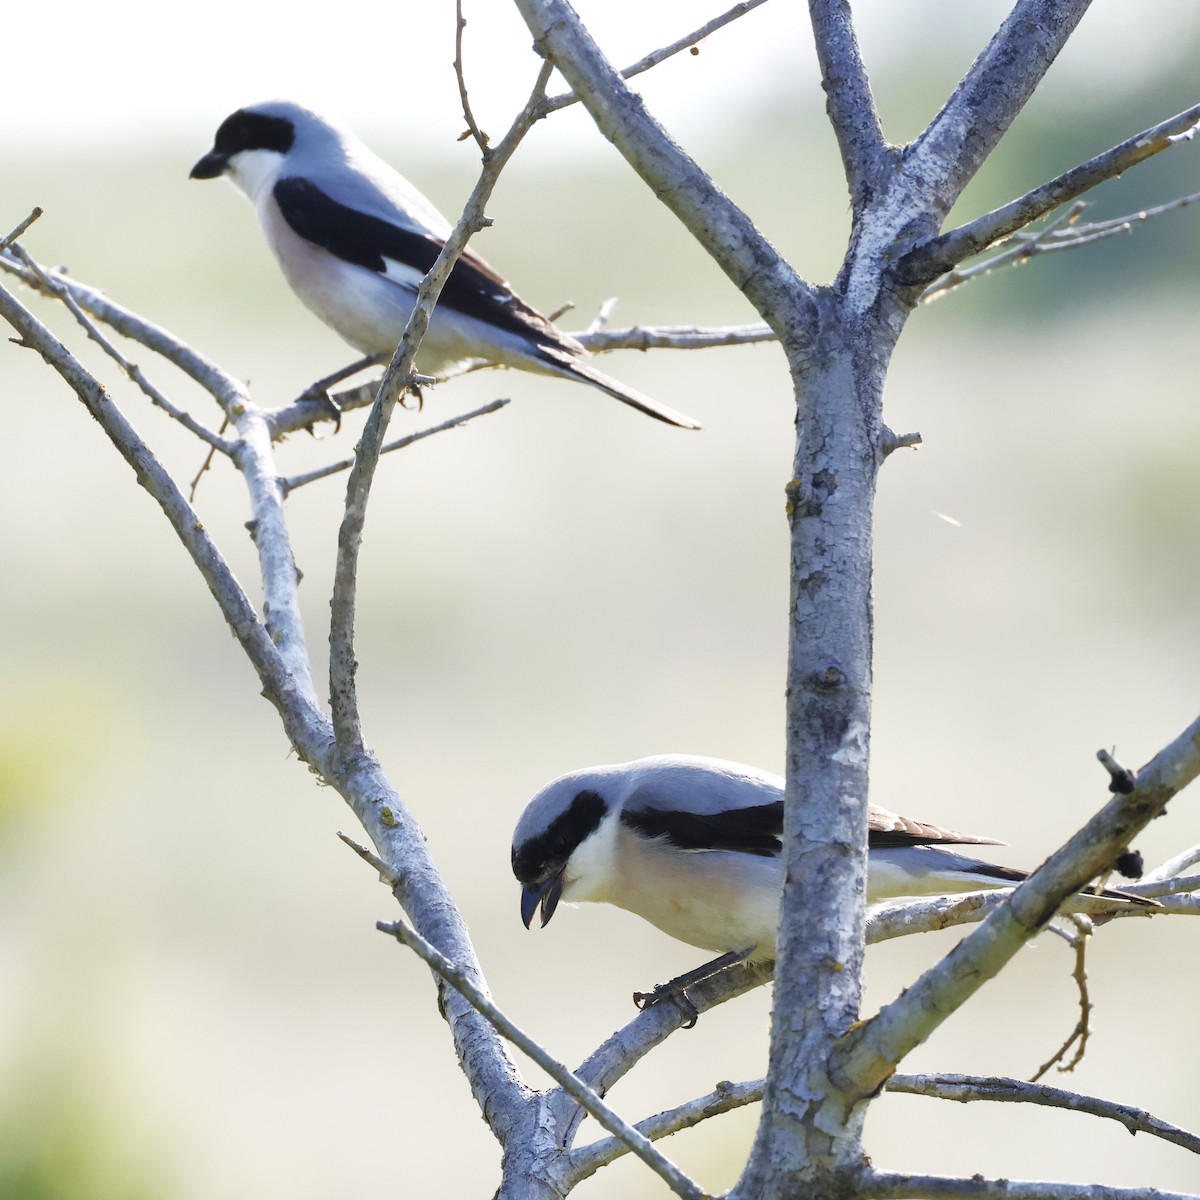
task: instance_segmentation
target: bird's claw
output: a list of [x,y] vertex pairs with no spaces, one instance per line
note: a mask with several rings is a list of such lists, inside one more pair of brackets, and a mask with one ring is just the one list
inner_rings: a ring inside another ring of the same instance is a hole
[[308,389],[298,398],[297,404],[311,405],[318,410],[312,421],[306,423],[305,428],[310,435],[316,437],[312,426],[318,421],[324,419],[333,421],[335,435],[340,432],[343,411],[319,382]]
[[684,1017],[683,1028],[690,1029],[697,1023],[699,1011],[687,995],[686,990],[668,983],[657,986],[649,993],[633,992],[633,1000],[636,1007],[642,1011],[668,999],[675,1003]]

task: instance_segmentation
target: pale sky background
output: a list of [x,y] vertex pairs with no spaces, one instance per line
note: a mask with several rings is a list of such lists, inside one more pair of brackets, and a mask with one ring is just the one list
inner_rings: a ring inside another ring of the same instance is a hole
[[[0,484],[0,1087],[0,1193],[14,1164],[41,1163],[34,1200],[330,1200],[491,1195],[497,1151],[456,1071],[425,970],[373,931],[392,901],[333,835],[350,817],[288,754],[278,723],[164,522],[75,401],[29,354],[0,342],[8,453]],[[611,357],[603,369],[704,422],[703,435],[667,430],[588,390],[506,372],[454,381],[395,419],[401,432],[502,395],[514,401],[501,415],[399,454],[379,473],[360,578],[360,680],[370,740],[423,826],[503,1007],[570,1063],[630,1017],[629,993],[696,964],[696,953],[615,909],[564,906],[546,931],[523,930],[507,853],[514,818],[538,786],[565,769],[668,751],[707,753],[781,770],[791,394],[776,347]],[[1104,801],[1098,746],[1140,763],[1196,715],[1200,478],[1195,469],[1195,277],[1183,274],[1199,228],[1194,211],[1164,218],[1165,241],[1131,239],[1001,272],[913,315],[889,373],[886,419],[926,443],[887,462],[878,493],[872,799],[915,816],[1006,840],[997,860],[1032,867]],[[292,97],[344,119],[451,214],[476,174],[475,147],[461,142],[450,0],[324,8],[215,1],[188,8],[117,2],[28,5],[10,22],[0,83],[0,229],[45,205],[26,247],[180,334],[279,404],[346,359],[346,349],[288,294],[242,196],[186,176],[229,110],[267,97]],[[814,280],[827,280],[843,252],[847,204],[802,3],[775,0],[639,81],[651,108]],[[501,181],[479,249],[540,308],[621,295],[618,321],[746,320],[746,302],[693,246],[577,110],[539,125]],[[1169,0],[1099,0],[967,202],[998,202],[1194,102],[1200,5]],[[1188,999],[1199,986],[1190,924],[1126,921],[1097,937],[1090,966],[1098,1029],[1080,1070],[1061,1082],[1200,1128]],[[1070,1116],[886,1097],[873,1111],[867,1139],[880,1166],[1194,1188],[1196,1162],[1179,1149]],[[1009,5],[991,0],[857,0],[853,8],[888,134],[911,137],[953,86]],[[1029,1075],[1075,1023],[1069,955],[1047,935],[912,1056],[906,1069]],[[674,1037],[613,1094],[633,1119],[764,1068],[767,988]],[[498,135],[537,72],[523,25],[504,2],[470,0],[465,56],[478,119]],[[611,58],[625,64],[715,16],[724,0],[580,0]],[[318,679],[341,483],[300,490],[288,502]],[[752,1110],[675,1140],[669,1149],[709,1187],[729,1186],[754,1132]],[[221,466],[202,485],[196,507],[256,596],[241,481]],[[180,479],[196,473],[197,447],[84,347],[83,354]],[[950,934],[871,951],[865,1012],[889,998],[954,941]],[[1140,841],[1151,863],[1200,839],[1196,798],[1187,794]],[[660,1198],[663,1189],[627,1163],[580,1188],[581,1200]],[[356,423],[335,439],[291,438],[277,450],[281,471],[299,471],[350,451]],[[1112,185],[1098,204],[1115,213],[1134,187],[1160,200],[1153,164]],[[147,368],[205,420],[213,406],[154,363]],[[1189,191],[1199,187],[1194,144],[1171,152]],[[47,302],[29,305],[81,344]]]
[[[120,0],[104,5],[70,2],[27,9],[19,37],[6,52],[0,130],[9,149],[147,137],[173,142],[180,132],[206,129],[235,107],[265,98],[290,97],[339,115],[364,135],[402,131],[406,141],[442,146],[460,130],[453,72],[453,5],[446,0],[341,6],[336,21],[328,8],[308,10],[223,0],[169,12],[148,0]],[[807,88],[815,70],[803,5],[775,0],[715,36],[703,47],[704,68],[693,70],[687,54],[641,82],[658,115],[684,138],[737,118],[738,98],[771,88]],[[1197,7],[1160,0],[1097,0],[1051,74],[1049,87],[1074,104],[1086,104],[1088,89],[1131,91],[1186,48],[1200,21]],[[854,5],[862,41],[877,85],[899,64],[929,52],[930,29],[936,29],[939,71],[947,48],[959,46],[970,58],[1009,5],[993,0],[865,0]],[[536,69],[526,28],[510,5],[493,2],[467,4],[466,58],[472,97],[484,122],[498,125],[525,96]],[[691,0],[583,0],[576,5],[615,62],[630,63],[722,11],[722,5]],[[560,150],[583,151],[589,144],[570,121],[555,120],[539,132],[539,140]]]

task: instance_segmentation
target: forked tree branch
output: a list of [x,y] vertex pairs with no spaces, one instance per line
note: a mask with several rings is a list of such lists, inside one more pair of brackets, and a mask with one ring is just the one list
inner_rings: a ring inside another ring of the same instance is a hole
[[628,1150],[637,1156],[661,1178],[675,1194],[689,1200],[707,1200],[706,1194],[676,1166],[654,1147],[649,1137],[623,1120],[582,1080],[554,1058],[499,1010],[487,995],[473,981],[403,921],[377,923],[378,930],[392,936],[412,950],[457,991],[509,1041],[531,1057],[577,1103]]
[[272,634],[259,619],[252,604],[210,536],[174,482],[99,382],[87,371],[50,330],[25,309],[8,290],[0,287],[0,313],[19,334],[23,344],[35,350],[70,386],[135,473],[138,480],[158,504],[200,572],[232,630],[259,676],[266,696],[276,707],[289,731],[302,746],[313,731],[298,729],[299,713],[292,702],[298,691],[296,681]]
[[995,976],[1016,952],[1048,922],[1065,899],[1103,871],[1184,786],[1200,774],[1200,718],[1138,772],[1131,791],[1117,796],[1027,879],[982,924],[897,999],[843,1038],[834,1050],[829,1073],[844,1090],[865,1098],[874,1094],[906,1054],[921,1042],[986,981]]
[[[576,1071],[577,1075],[598,1093],[605,1094],[647,1054],[684,1024],[686,1018],[680,1008],[674,1004],[662,1003],[645,1009],[598,1047]],[[773,971],[770,963],[743,964],[720,973],[687,990],[688,998],[700,1014],[771,981]],[[583,1112],[566,1093],[558,1092],[547,1097],[547,1109],[555,1124],[561,1146],[570,1147]]]
[[[973,1076],[957,1074],[895,1075],[886,1082],[885,1091],[965,1103],[986,1101],[1025,1104],[1055,1108],[1115,1121],[1132,1134],[1145,1133],[1200,1155],[1200,1137],[1161,1119],[1141,1108],[1062,1089],[1004,1077]],[[654,1141],[673,1134],[704,1120],[762,1100],[766,1079],[759,1079],[736,1084],[724,1082],[710,1093],[638,1123],[636,1128]],[[581,1180],[630,1151],[618,1138],[605,1138],[571,1152],[570,1179]]]
[[[656,1141],[696,1125],[703,1121],[761,1100],[765,1081],[760,1079],[739,1084],[722,1082],[710,1093],[638,1122],[635,1128],[650,1140]],[[595,1142],[571,1152],[569,1178],[573,1185],[591,1176],[598,1170],[630,1152],[629,1147],[620,1138],[610,1137]]]
[[812,339],[816,318],[811,290],[801,277],[786,263],[746,215],[652,117],[641,99],[611,66],[567,0],[513,0],[534,37],[536,48],[561,72],[600,130],[617,148],[640,177],[672,211],[786,344],[797,353]]
[[1005,205],[945,234],[929,239],[908,252],[895,266],[896,279],[905,285],[930,283],[965,259],[979,253],[1053,210],[1149,158],[1192,138],[1200,119],[1200,105],[1196,105],[1132,137]]
[[1082,224],[1076,223],[1079,216],[1087,207],[1087,201],[1079,200],[1036,231],[1017,231],[992,246],[998,252],[986,259],[969,267],[955,267],[926,288],[921,297],[922,303],[928,303],[962,284],[970,282],[1004,266],[1015,265],[1045,254],[1082,248],[1109,238],[1132,233],[1136,227],[1162,215],[1200,202],[1200,192],[1195,192],[1125,216]]
[[59,280],[55,280],[18,245],[12,244],[7,252],[27,269],[42,291],[59,299],[87,334],[121,369],[155,405],[214,450],[232,459],[235,449],[234,443],[213,432],[172,403],[161,390],[154,385],[137,365],[128,360],[87,315],[66,286]]
[[[337,789],[362,822],[389,869],[395,896],[424,937],[444,950],[482,986],[482,976],[459,912],[429,857],[424,836],[373,756],[367,753],[348,765],[330,753],[334,743],[332,724],[316,703],[304,657],[301,672],[292,667],[298,653],[303,654],[303,636],[292,636],[292,619],[298,620],[297,577],[280,508],[283,493],[273,466],[267,421],[236,382],[172,336],[88,289],[71,284],[72,295],[87,297],[84,307],[99,309],[105,321],[182,368],[231,411],[242,435],[234,456],[248,486],[268,612],[264,624],[192,508],[106,392],[51,333],[7,291],[0,287],[0,315],[64,378],[100,425],[163,511],[199,569],[224,616],[258,674],[265,696],[276,708],[297,755]],[[491,1027],[451,990],[441,1000],[462,1067],[487,1123],[506,1146],[527,1129],[530,1109],[517,1068]],[[25,277],[25,267],[2,258],[3,266]]]

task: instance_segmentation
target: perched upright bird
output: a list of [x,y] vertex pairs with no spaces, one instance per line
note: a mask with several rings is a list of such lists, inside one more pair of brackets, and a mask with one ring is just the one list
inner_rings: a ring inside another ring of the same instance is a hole
[[[291,288],[307,307],[352,346],[366,355],[392,355],[410,315],[419,283],[431,267],[453,227],[419,191],[349,132],[296,103],[275,101],[240,109],[222,121],[212,149],[191,168],[191,179],[209,179],[227,175],[254,205],[268,242]],[[591,365],[586,349],[520,298],[483,259],[468,249],[457,262],[442,292],[416,359],[421,370],[432,374],[463,363],[486,362],[584,382],[661,421],[684,428],[699,429],[697,422],[607,377]]]
[[[685,943],[722,954],[722,958],[635,1000],[652,1002],[684,981],[693,982],[736,960],[774,960],[782,888],[783,778],[745,765],[703,757],[666,755],[572,772],[553,780],[534,797],[517,822],[512,851],[512,870],[522,886],[521,917],[527,928],[539,907],[544,927],[560,902],[604,901],[625,908]],[[893,897],[938,895],[1017,885],[1027,873],[985,862],[945,848],[954,844],[1004,844],[919,822],[872,805],[869,810],[867,902]],[[1102,896],[1151,905],[1155,903],[1128,893],[1104,891]]]

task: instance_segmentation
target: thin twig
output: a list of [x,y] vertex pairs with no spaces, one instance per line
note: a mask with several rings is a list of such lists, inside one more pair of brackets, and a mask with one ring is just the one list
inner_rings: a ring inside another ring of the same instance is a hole
[[23,344],[35,349],[70,386],[157,503],[197,567],[264,686],[264,693],[280,712],[290,732],[304,716],[290,708],[296,697],[296,682],[273,639],[213,541],[170,476],[100,384],[43,324],[24,308],[8,290],[0,287],[0,314],[19,332]]
[[1132,1134],[1147,1133],[1200,1155],[1200,1137],[1160,1119],[1142,1109],[1062,1089],[1006,1077],[985,1077],[951,1074],[921,1075],[898,1075],[891,1076],[884,1088],[890,1092],[918,1095],[960,1102],[985,1101],[1034,1104],[1068,1110],[1117,1121]]
[[208,444],[211,450],[232,458],[237,444],[220,437],[175,405],[149,380],[137,365],[129,361],[101,331],[83,310],[69,290],[27,254],[21,246],[14,244],[8,250],[37,280],[43,291],[59,300],[64,305],[90,338],[103,350],[155,405],[193,434]]
[[344,752],[359,753],[363,743],[355,680],[354,629],[359,554],[369,495],[390,417],[400,395],[411,385],[413,362],[440,292],[473,232],[487,225],[484,209],[500,173],[529,129],[539,118],[538,106],[552,69],[549,63],[543,63],[530,97],[499,145],[485,155],[483,170],[459,220],[418,289],[412,313],[379,388],[378,397],[362,433],[347,485],[347,497],[339,536],[331,608],[329,673],[331,706],[337,742]]
[[1200,122],[1200,105],[1196,105],[1144,131],[1001,207],[955,229],[920,244],[902,257],[895,267],[896,278],[903,284],[931,283],[958,263],[983,251],[997,242],[1103,182],[1120,174],[1148,158],[1171,148],[1190,137]]
[[1051,919],[1064,900],[1110,864],[1161,811],[1176,793],[1200,774],[1200,717],[1141,769],[1130,792],[1116,794],[1096,815],[1008,896],[1007,900],[939,962],[875,1016],[846,1033],[834,1047],[828,1073],[842,1089],[864,1098],[874,1094],[902,1059],[991,978]]
[[459,137],[460,141],[469,136],[473,137],[482,153],[486,156],[489,150],[489,136],[480,129],[475,120],[469,98],[465,77],[463,59],[463,34],[466,24],[462,8],[462,0],[456,0],[455,55],[453,66],[455,73],[464,117],[467,127],[466,132]]
[[[1054,1054],[1038,1068],[1029,1082],[1034,1083],[1041,1079],[1052,1066],[1057,1066],[1058,1073],[1069,1073],[1081,1062],[1085,1054],[1091,1031],[1090,1016],[1093,1006],[1090,999],[1086,969],[1086,952],[1092,932],[1091,922],[1070,917],[1078,931],[1072,942],[1076,961],[1072,973],[1078,989],[1080,1014],[1075,1026],[1067,1038]],[[1072,1045],[1076,1046],[1073,1056],[1064,1065],[1063,1060]]]
[[34,273],[13,257],[10,250],[0,254],[0,268],[18,276],[28,285],[48,295],[56,296],[55,288],[64,288],[84,311],[100,320],[120,334],[142,345],[174,365],[211,395],[231,418],[236,418],[241,407],[249,401],[245,388],[225,371],[169,332],[116,303],[99,290],[80,283],[61,272],[39,265],[39,271],[53,286],[49,290]]
[[340,840],[349,847],[362,859],[377,870],[382,882],[390,888],[394,888],[399,878],[395,871],[382,859],[367,848],[358,843],[340,831],[336,834]]
[[[626,349],[646,350],[655,349],[693,350],[777,341],[775,333],[765,323],[720,327],[678,326],[637,326],[618,329],[587,330],[570,333],[591,353],[597,354]],[[327,414],[316,413],[311,402],[302,398],[294,404],[269,412],[273,438],[277,439],[311,424],[316,417]],[[338,393],[331,398],[342,413],[371,406],[378,392],[379,381],[372,381]],[[504,369],[497,364],[473,362],[466,367],[443,373],[430,380],[432,386],[475,371]],[[569,304],[558,309],[552,319],[573,307]]]
[[655,1148],[650,1140],[616,1114],[597,1094],[501,1012],[488,996],[432,945],[402,920],[377,923],[377,929],[394,937],[415,952],[440,976],[447,982],[504,1037],[530,1057],[584,1108],[601,1126],[620,1139],[679,1196],[692,1200],[708,1200],[706,1193]]
[[0,252],[4,251],[22,235],[33,223],[43,215],[43,209],[35,206],[27,217],[23,220],[8,234],[0,240]]
[[606,329],[608,322],[618,303],[617,297],[610,297],[601,304],[595,316],[584,332],[588,335],[601,333]]
[[[732,8],[689,34],[646,55],[620,72],[621,76],[627,80],[647,71],[680,52],[691,49],[706,37],[763,4],[766,0],[743,0]],[[577,102],[577,98],[572,91],[546,99],[542,105],[542,113],[546,115]]]
[[[508,398],[500,398],[485,405],[428,428],[416,432],[386,444],[380,450],[380,456],[403,448],[438,433],[461,426],[476,418],[498,411],[510,403]],[[350,457],[303,474],[282,479],[281,484],[285,496],[300,487],[351,468],[356,460]]]
[[[693,1126],[709,1118],[760,1101],[765,1087],[765,1078],[736,1084],[726,1081],[717,1084],[713,1092],[638,1122],[635,1128],[650,1140],[655,1141]],[[617,1137],[598,1140],[570,1152],[569,1177],[574,1185],[629,1152],[629,1147]]]
[[931,284],[920,296],[921,303],[928,303],[958,286],[984,276],[1004,266],[1019,264],[1039,254],[1067,248],[1075,243],[1056,243],[1053,239],[1063,224],[1072,222],[1087,208],[1087,202],[1080,200],[1050,221],[1040,230],[1032,232],[1019,232],[998,244],[1001,252],[969,268],[956,267]]
[[589,329],[572,335],[592,353],[601,353],[622,349],[669,349],[690,350],[723,346],[743,345],[777,341],[777,336],[767,324],[750,324],[738,326],[714,327],[684,326],[637,326],[619,329]]
[[1200,843],[1181,852],[1158,867],[1146,873],[1139,882],[1139,886],[1146,886],[1177,875],[1200,862]]
[[[188,497],[189,503],[194,503],[199,484],[206,472],[210,469],[216,450],[210,446],[197,473],[190,482]],[[223,419],[218,433],[223,435],[228,425],[228,417]]]
[[[598,1092],[605,1095],[648,1054],[682,1026],[686,1017],[677,1005],[656,1005],[645,1009],[597,1048],[576,1070],[576,1074]],[[720,973],[690,989],[688,995],[698,1012],[702,1013],[770,981],[773,975],[773,963],[743,964]],[[565,1148],[570,1146],[583,1111],[566,1092],[559,1091],[546,1098],[548,1112],[553,1120],[559,1143]]]

